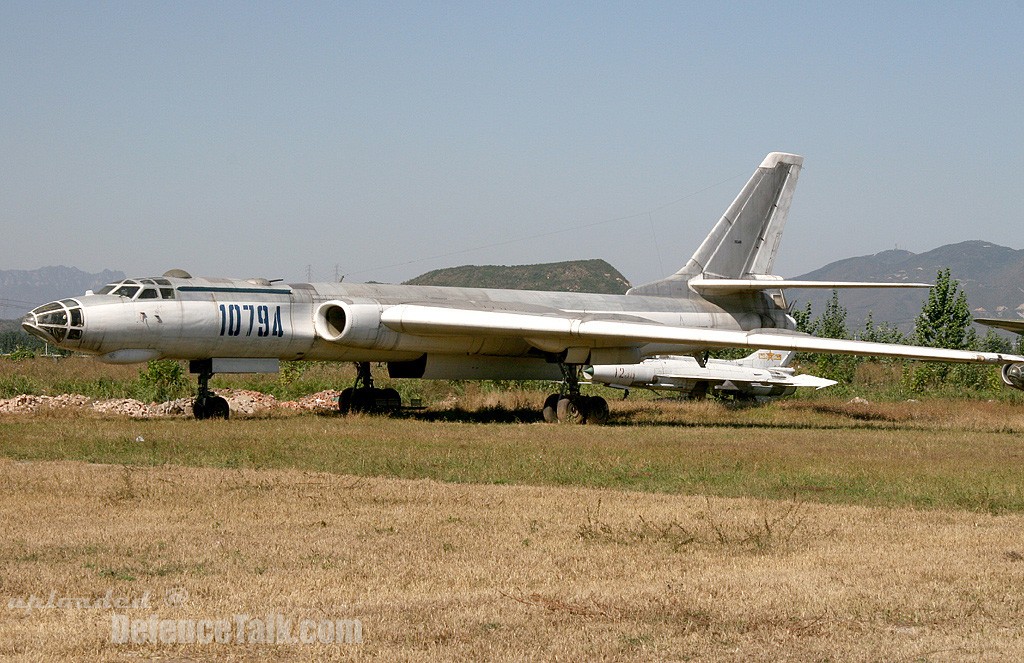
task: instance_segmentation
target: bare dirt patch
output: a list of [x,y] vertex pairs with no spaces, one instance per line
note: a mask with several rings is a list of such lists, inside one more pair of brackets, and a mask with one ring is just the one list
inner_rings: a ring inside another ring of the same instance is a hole
[[[42,395],[20,395],[7,399],[0,399],[0,414],[36,414],[41,412],[64,411],[92,412],[97,414],[138,418],[167,417],[192,417],[192,398],[185,398],[159,403],[146,403],[133,399],[92,399],[84,395],[65,394],[56,396]],[[336,410],[339,392],[328,390],[309,395],[295,400],[279,401],[273,396],[252,390],[240,389],[222,389],[215,392],[228,400],[232,414],[250,415],[269,412],[280,408],[285,410],[311,412]]]

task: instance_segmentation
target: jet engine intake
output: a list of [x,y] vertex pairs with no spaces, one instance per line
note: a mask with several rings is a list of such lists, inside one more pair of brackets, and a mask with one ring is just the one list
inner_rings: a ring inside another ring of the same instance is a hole
[[1004,364],[1001,370],[1001,376],[1004,383],[1013,388],[1020,390],[1024,390],[1024,363],[1016,363],[1014,364]]
[[390,341],[393,345],[395,333],[380,325],[381,306],[376,302],[351,302],[339,300],[333,300],[319,304],[314,315],[314,327],[317,335],[327,341],[353,347],[370,348],[378,348]]

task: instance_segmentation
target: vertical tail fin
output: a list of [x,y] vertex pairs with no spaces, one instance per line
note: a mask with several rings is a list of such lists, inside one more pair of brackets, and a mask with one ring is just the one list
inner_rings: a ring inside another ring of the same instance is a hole
[[669,296],[679,296],[686,291],[686,281],[698,275],[711,279],[738,279],[770,274],[789,212],[793,194],[804,157],[774,151],[766,157],[698,249],[681,270],[666,279],[634,288],[630,293]]

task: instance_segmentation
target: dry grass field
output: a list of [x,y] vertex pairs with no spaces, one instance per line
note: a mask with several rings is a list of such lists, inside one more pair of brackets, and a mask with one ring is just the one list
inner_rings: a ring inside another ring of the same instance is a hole
[[[21,462],[1,460],[2,594],[8,598],[0,625],[0,657],[10,660],[305,660],[344,659],[419,660],[771,660],[872,661],[1018,660],[1023,656],[1024,516],[689,496],[561,487],[478,485],[350,476],[306,471],[117,466],[72,462]],[[111,642],[113,614],[139,619],[225,619],[272,613],[300,619],[359,619],[363,644],[119,644]],[[139,601],[148,592],[149,606],[133,608],[17,607],[17,598],[112,597]]]
[[[1024,411],[1018,399],[849,402],[847,396],[788,399],[762,407],[640,399],[612,402],[612,423],[603,427],[545,425],[536,409],[545,392],[460,384],[456,393],[433,392],[430,409],[393,418],[271,411],[221,422],[166,418],[136,420],[67,409],[0,416],[0,660],[592,660],[995,661],[1024,659]],[[134,374],[77,373],[65,362],[57,375],[38,361],[21,372],[0,370],[0,380],[25,380],[52,393],[77,381],[123,390]],[[299,622],[361,625],[361,643],[271,643],[259,627],[278,619],[292,637]],[[226,623],[230,642],[195,644],[187,625]],[[315,367],[310,381],[329,381],[334,369]],[[145,642],[166,626],[186,628],[178,644],[177,630]]]

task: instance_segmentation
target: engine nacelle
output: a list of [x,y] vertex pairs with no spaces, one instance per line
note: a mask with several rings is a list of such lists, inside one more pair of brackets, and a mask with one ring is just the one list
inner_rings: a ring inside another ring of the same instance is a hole
[[1016,363],[1014,364],[1004,364],[1001,370],[1001,376],[1004,383],[1013,388],[1020,390],[1024,390],[1024,363]]
[[382,348],[393,347],[397,339],[397,334],[381,324],[381,305],[371,299],[361,302],[352,302],[340,300],[333,300],[319,304],[314,315],[314,327],[318,336],[327,341],[352,347],[367,348]]

